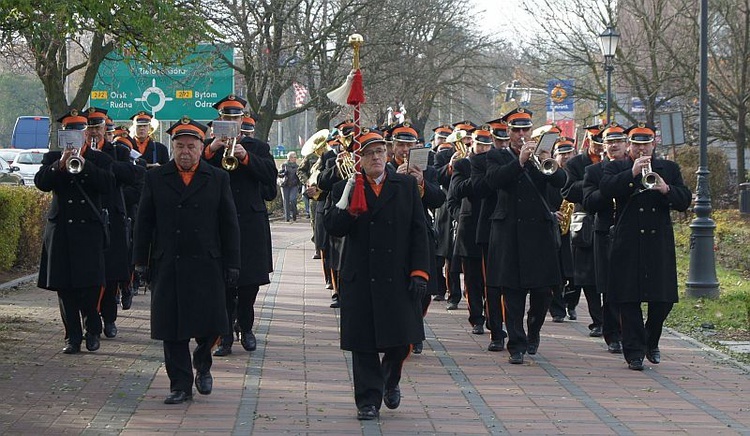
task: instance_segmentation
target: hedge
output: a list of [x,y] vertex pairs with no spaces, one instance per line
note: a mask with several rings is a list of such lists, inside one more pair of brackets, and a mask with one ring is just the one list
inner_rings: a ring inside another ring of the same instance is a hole
[[42,240],[46,216],[52,196],[33,188],[18,186],[0,186],[0,271],[8,271],[15,268],[29,268],[38,265],[41,253]]

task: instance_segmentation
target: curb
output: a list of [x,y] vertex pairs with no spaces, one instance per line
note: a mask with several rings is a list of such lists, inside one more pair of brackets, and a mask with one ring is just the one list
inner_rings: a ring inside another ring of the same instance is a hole
[[36,280],[38,276],[38,273],[34,273],[29,275],[18,278],[5,283],[0,283],[0,291],[5,289],[10,288],[17,286]]
[[727,363],[729,363],[738,368],[750,374],[750,366],[740,361],[734,357],[722,351],[702,342],[695,338],[683,334],[673,329],[664,326],[664,330],[684,341],[689,343],[695,347],[700,349]]

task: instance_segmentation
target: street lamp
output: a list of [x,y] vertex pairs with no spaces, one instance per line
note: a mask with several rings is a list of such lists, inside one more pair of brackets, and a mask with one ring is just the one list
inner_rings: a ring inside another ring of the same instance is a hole
[[605,70],[607,75],[606,98],[606,124],[609,124],[611,120],[611,74],[614,68],[612,64],[615,56],[617,46],[620,38],[620,34],[610,24],[603,33],[599,35],[601,52],[605,60]]

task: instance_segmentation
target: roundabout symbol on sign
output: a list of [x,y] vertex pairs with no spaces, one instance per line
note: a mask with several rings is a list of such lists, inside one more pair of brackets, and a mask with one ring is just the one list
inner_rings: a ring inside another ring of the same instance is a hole
[[[144,90],[140,98],[135,98],[135,101],[143,102],[144,106],[150,106],[150,111],[155,114],[159,111],[164,108],[166,102],[174,99],[170,97],[167,97],[162,89],[156,86],[156,79],[152,79],[152,86]],[[155,94],[158,98],[158,104],[153,105],[148,101],[148,97],[152,94]]]

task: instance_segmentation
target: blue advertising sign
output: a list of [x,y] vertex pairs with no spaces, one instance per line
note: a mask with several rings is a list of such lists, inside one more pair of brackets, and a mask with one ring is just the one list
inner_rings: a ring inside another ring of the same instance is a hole
[[[134,114],[142,110],[154,113],[157,118],[163,120],[177,120],[186,115],[194,119],[207,120],[215,118],[216,110],[211,106],[224,97],[234,92],[234,72],[219,58],[216,47],[208,44],[201,44],[179,64],[169,65],[155,65],[117,54],[104,61],[99,69],[90,98],[90,105],[108,110],[108,115],[114,120],[126,120]],[[229,46],[221,48],[220,52],[225,58],[233,60],[233,49]]]
[[548,93],[547,112],[563,113],[567,112],[571,113],[574,112],[574,105],[573,92],[575,80],[571,79],[566,80],[549,80],[547,89]]

